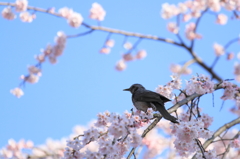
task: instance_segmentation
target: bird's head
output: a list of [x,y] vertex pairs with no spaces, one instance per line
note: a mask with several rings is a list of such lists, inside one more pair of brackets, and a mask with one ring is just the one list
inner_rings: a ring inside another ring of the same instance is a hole
[[129,88],[122,90],[125,91],[131,91],[129,92],[133,93],[140,88],[146,89],[140,84],[134,84]]

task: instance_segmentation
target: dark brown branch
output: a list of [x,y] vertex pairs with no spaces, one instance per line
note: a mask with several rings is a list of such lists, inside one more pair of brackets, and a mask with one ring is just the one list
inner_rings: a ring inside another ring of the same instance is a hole
[[187,51],[188,49],[188,51],[195,61],[207,71],[211,74],[213,79],[215,79],[219,82],[223,81],[222,80],[222,78],[220,77],[208,66],[194,53],[192,49],[187,47],[188,46],[183,46]]

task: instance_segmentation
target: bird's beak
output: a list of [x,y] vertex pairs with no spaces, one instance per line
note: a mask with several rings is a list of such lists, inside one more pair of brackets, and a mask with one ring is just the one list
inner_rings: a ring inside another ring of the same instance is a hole
[[129,87],[128,89],[123,89],[123,91],[130,91]]

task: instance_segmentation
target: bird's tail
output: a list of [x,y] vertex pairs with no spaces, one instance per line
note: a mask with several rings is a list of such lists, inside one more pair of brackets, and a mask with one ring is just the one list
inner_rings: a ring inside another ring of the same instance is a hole
[[159,104],[158,102],[157,106],[155,102],[154,104],[156,105],[157,109],[163,117],[164,118],[167,120],[168,120],[174,123],[180,123],[176,120],[178,119],[173,116],[169,114],[169,113],[164,106],[164,105]]

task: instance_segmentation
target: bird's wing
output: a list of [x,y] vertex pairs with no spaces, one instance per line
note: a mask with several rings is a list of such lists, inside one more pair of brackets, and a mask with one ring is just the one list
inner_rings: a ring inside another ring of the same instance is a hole
[[136,94],[134,98],[138,101],[149,102],[156,102],[163,103],[171,100],[169,100],[169,99],[157,93],[150,91],[141,91],[143,92],[138,92],[137,95]]

